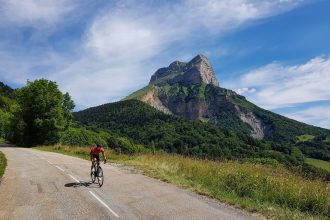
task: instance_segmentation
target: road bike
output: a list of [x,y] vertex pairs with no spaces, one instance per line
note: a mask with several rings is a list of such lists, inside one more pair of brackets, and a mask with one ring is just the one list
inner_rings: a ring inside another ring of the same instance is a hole
[[104,179],[103,171],[101,166],[100,165],[99,161],[95,160],[93,160],[91,168],[91,177],[92,183],[95,183],[96,178],[100,187],[103,185]]

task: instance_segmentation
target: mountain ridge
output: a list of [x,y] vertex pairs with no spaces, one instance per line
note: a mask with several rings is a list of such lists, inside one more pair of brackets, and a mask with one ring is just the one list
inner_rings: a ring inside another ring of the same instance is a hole
[[[136,99],[146,103],[160,111],[192,120],[200,120],[217,124],[219,126],[243,134],[248,135],[260,140],[268,140],[283,143],[294,144],[298,140],[300,135],[309,134],[315,136],[322,135],[330,135],[330,130],[310,125],[290,119],[259,107],[250,102],[244,97],[231,90],[223,88],[212,83],[206,83],[202,80],[195,82],[188,80],[182,80],[186,72],[172,71],[177,69],[181,70],[189,63],[193,63],[197,60],[202,58],[206,60],[205,56],[198,55],[188,63],[177,61],[172,62],[167,68],[162,68],[156,71],[152,76],[149,84],[144,88],[133,93],[125,98],[124,100]],[[328,152],[326,158],[330,158],[329,151],[325,145],[323,149]],[[212,73],[216,80],[215,72]],[[204,75],[201,71],[198,75]]]

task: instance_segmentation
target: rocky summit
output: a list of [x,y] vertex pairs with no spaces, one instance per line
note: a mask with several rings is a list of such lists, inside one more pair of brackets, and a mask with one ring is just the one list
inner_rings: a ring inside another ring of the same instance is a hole
[[172,62],[168,67],[161,68],[156,71],[152,76],[149,84],[154,83],[162,79],[161,83],[174,84],[178,83],[184,85],[205,83],[206,84],[211,84],[219,87],[219,83],[211,66],[208,59],[203,55],[198,55],[188,63],[177,61]]

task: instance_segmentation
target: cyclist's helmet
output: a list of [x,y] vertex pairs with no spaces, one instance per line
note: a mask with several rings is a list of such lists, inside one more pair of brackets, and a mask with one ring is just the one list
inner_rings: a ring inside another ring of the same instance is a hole
[[103,146],[100,144],[95,145],[99,148],[101,148]]

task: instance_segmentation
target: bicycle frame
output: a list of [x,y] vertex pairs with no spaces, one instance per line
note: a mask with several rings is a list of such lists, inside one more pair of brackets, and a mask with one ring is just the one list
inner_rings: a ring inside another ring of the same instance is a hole
[[[94,184],[96,177],[98,181],[100,188],[103,184],[103,172],[101,167],[100,166],[100,162],[95,158],[94,157],[92,161],[91,174],[92,181]],[[101,176],[99,176],[99,174],[101,171]],[[93,170],[94,167],[94,172]]]

